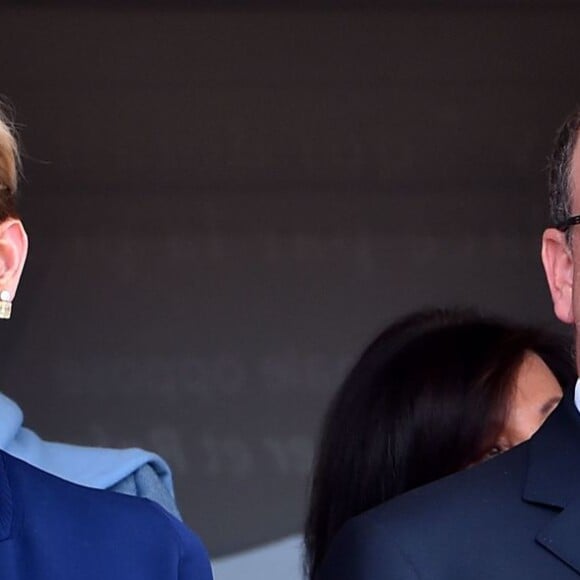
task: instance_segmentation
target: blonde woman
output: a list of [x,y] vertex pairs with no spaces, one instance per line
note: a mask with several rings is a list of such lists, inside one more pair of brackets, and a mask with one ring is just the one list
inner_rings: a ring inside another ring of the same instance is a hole
[[[156,503],[94,488],[108,488],[139,495],[160,495],[157,484],[170,495],[171,485],[168,468],[158,456],[139,450],[117,451],[85,448],[45,442],[32,432],[22,427],[22,415],[16,404],[0,395],[0,505],[0,566],[2,580],[79,580],[138,580],[211,580],[211,569],[203,544],[185,526]],[[26,257],[28,245],[27,236],[17,211],[15,196],[18,172],[18,153],[13,131],[4,117],[0,117],[0,318],[9,318]],[[6,425],[12,425],[11,436],[2,438]]]

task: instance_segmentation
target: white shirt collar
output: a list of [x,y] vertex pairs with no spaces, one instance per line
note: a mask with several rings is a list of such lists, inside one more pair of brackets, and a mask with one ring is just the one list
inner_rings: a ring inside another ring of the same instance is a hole
[[574,397],[575,405],[578,411],[580,412],[580,378],[579,378],[576,383],[575,388],[575,393]]

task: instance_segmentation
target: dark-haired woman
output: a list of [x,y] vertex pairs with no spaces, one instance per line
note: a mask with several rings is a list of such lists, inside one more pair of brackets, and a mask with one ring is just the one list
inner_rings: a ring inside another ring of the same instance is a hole
[[335,397],[326,416],[315,466],[305,534],[307,567],[310,578],[314,578],[332,537],[347,520],[397,495],[465,468],[505,451],[531,437],[559,402],[565,388],[573,386],[576,376],[569,345],[561,338],[546,332],[483,317],[470,311],[437,309],[413,314],[397,321],[380,334],[364,352]]

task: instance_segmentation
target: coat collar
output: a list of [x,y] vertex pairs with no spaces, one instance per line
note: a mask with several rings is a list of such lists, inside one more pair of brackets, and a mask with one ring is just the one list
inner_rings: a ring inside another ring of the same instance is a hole
[[580,415],[574,404],[573,395],[567,395],[564,400],[529,443],[529,458],[527,475],[522,498],[528,502],[554,508],[555,516],[537,534],[536,541],[563,561],[580,573]]
[[8,539],[12,532],[14,516],[14,507],[11,487],[7,472],[4,452],[0,451],[0,541]]
[[570,392],[529,443],[529,458],[527,475],[523,495],[525,501],[546,505],[557,508],[564,508],[577,498],[580,498],[580,414],[575,406],[573,396]]

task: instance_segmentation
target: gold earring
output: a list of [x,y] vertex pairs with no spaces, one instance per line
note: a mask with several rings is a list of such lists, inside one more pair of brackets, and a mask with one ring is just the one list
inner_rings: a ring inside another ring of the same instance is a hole
[[0,319],[10,319],[12,306],[11,297],[10,292],[6,290],[2,290],[0,293]]

